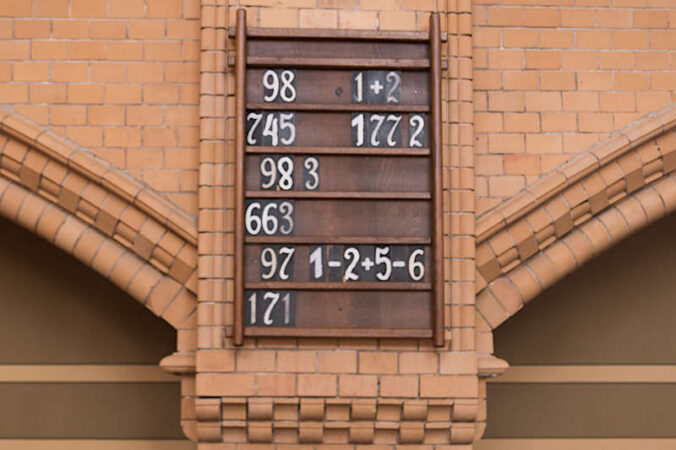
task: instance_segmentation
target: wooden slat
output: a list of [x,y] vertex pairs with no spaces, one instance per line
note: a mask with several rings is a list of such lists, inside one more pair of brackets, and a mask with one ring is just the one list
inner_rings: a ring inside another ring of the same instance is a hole
[[234,345],[243,345],[243,309],[244,257],[244,247],[243,236],[245,227],[244,223],[245,203],[244,195],[245,185],[245,165],[246,104],[246,10],[242,8],[237,11],[236,58],[236,115],[236,128],[235,145],[236,149],[235,166],[235,231],[235,242],[234,305]]
[[[266,28],[252,27],[247,30],[247,35],[252,38],[287,39],[344,39],[367,40],[383,40],[409,42],[424,42],[429,40],[429,33],[424,31],[417,32],[409,31],[383,31],[361,30],[342,30],[320,29],[306,29]],[[230,38],[235,38],[236,28],[230,27],[228,30]],[[447,40],[447,33],[443,32],[441,37],[444,42]]]
[[430,55],[431,65],[430,82],[431,118],[432,127],[431,140],[431,161],[433,194],[432,199],[433,204],[432,235],[434,257],[433,262],[433,281],[434,285],[433,308],[433,317],[434,345],[440,347],[445,344],[444,305],[443,254],[443,241],[442,168],[442,148],[441,73],[440,21],[438,12],[430,15]]
[[253,146],[246,146],[246,152],[250,154],[299,154],[322,155],[360,155],[367,156],[371,155],[376,156],[429,156],[430,152],[429,148],[419,148],[405,147],[395,148],[373,147],[275,147]]
[[338,111],[361,112],[411,112],[424,113],[429,111],[429,105],[399,105],[361,104],[352,103],[348,104],[320,104],[298,103],[251,102],[247,103],[247,109],[252,110],[298,111]]
[[361,192],[339,191],[334,192],[326,191],[284,191],[262,190],[246,191],[246,198],[278,198],[282,199],[286,198],[295,199],[301,198],[306,199],[381,199],[406,200],[428,200],[432,197],[429,192]]
[[374,290],[383,291],[420,291],[431,290],[432,286],[431,283],[413,282],[253,282],[245,284],[245,288],[253,290],[336,290],[369,291]]
[[357,328],[291,328],[271,327],[267,328],[261,327],[247,327],[245,331],[245,335],[250,336],[256,336],[301,337],[332,337],[383,338],[428,338],[432,337],[432,331],[428,329],[383,329],[365,328],[361,329]]
[[246,236],[244,241],[248,244],[337,244],[392,245],[429,245],[432,239],[426,238],[401,236],[399,237],[366,237],[344,236],[333,236],[329,237],[319,236]]
[[[391,69],[414,70],[422,70],[429,69],[430,64],[428,59],[375,59],[353,58],[349,59],[345,58],[317,58],[287,57],[283,58],[277,57],[252,57],[246,59],[247,65],[251,67],[278,67],[287,68],[291,67],[312,68],[335,69]],[[232,66],[236,65],[235,58],[231,56],[228,59],[228,65]],[[444,59],[441,63],[441,69],[448,69],[448,61]]]

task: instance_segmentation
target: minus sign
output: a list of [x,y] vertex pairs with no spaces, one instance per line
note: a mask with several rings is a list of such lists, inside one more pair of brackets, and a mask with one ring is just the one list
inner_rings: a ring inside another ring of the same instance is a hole
[[393,261],[392,266],[398,268],[402,268],[406,266],[405,261]]
[[342,264],[341,261],[329,261],[328,264],[328,266],[333,268],[340,267],[341,267]]

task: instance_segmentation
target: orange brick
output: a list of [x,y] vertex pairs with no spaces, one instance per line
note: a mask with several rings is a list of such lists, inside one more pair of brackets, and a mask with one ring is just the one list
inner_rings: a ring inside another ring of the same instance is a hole
[[49,106],[50,124],[55,125],[86,125],[86,106],[63,105],[65,106]]
[[[474,47],[496,47],[500,46],[500,39],[501,33],[499,29],[487,28],[475,28],[474,33],[472,37]],[[506,47],[509,46],[505,44]]]
[[540,157],[535,155],[504,155],[504,164],[505,174],[510,175],[536,175],[540,174]]
[[596,49],[611,48],[612,44],[612,34],[610,31],[598,30],[579,30],[576,32],[577,36],[577,48],[588,49]]
[[649,32],[642,30],[619,30],[613,32],[614,46],[615,49],[649,49]]
[[270,374],[260,374],[256,376],[257,382],[257,394],[261,396],[292,396],[296,394],[296,380],[294,375]]
[[571,90],[576,88],[575,77],[575,73],[571,72],[540,72],[540,88],[543,90]]
[[561,27],[587,28],[593,28],[595,25],[595,11],[592,9],[561,9]]
[[631,72],[633,73],[625,72],[616,72],[614,75],[614,89],[620,91],[627,91],[650,90],[650,73]]
[[563,92],[563,108],[567,111],[597,111],[599,107],[599,94],[594,92]]
[[89,18],[106,17],[106,0],[71,0],[71,17],[85,17]]
[[98,21],[91,27],[90,36],[93,39],[122,39],[126,38],[126,32],[127,26],[126,22],[120,21]]
[[145,146],[154,147],[174,147],[178,146],[178,129],[154,128],[145,128],[143,134],[143,141]]
[[416,376],[382,376],[380,382],[380,395],[383,397],[418,397],[418,386],[419,378]]
[[159,84],[157,85],[147,85],[143,87],[143,95],[145,103],[150,104],[176,104],[179,100],[179,86],[163,85]]
[[11,39],[13,36],[13,20],[9,19],[1,19],[0,17],[0,39]]
[[161,39],[165,37],[165,25],[163,21],[155,20],[137,20],[128,22],[129,30],[129,37],[132,39]]
[[484,155],[479,154],[475,156],[476,165],[475,166],[477,175],[494,175],[503,173],[503,156],[493,155]]
[[635,68],[638,70],[664,70],[669,68],[669,52],[635,52]]
[[88,123],[91,125],[122,125],[124,122],[124,106],[106,105],[96,106],[98,105],[93,105],[88,108]]
[[557,131],[561,132],[570,131],[577,131],[577,120],[575,113],[546,113],[542,113],[542,132],[553,132]]
[[[161,168],[163,156],[161,149],[147,149],[145,144],[144,148],[127,153],[126,166],[129,169],[141,169],[146,170],[154,168]],[[245,353],[242,359],[241,365],[237,363],[238,370],[255,371],[255,372],[264,371],[274,371],[274,359],[270,360],[269,355],[263,355],[267,357],[258,362],[253,361],[250,355]],[[272,368],[267,369],[262,367],[264,362],[267,363],[266,368],[272,363]]]
[[200,40],[200,29],[198,21],[175,20],[167,21],[167,39],[183,39],[187,40],[189,39]]
[[631,112],[636,111],[636,102],[634,93],[624,92],[619,93],[617,92],[613,92],[607,93],[600,93],[600,111],[617,112]]
[[66,100],[66,88],[65,84],[31,84],[30,89],[30,101],[33,103],[48,103],[52,104],[57,103],[64,103]]
[[488,92],[488,109],[491,111],[524,111],[524,94],[517,92]]
[[31,48],[32,59],[37,60],[65,60],[68,56],[68,42],[60,41],[38,41],[36,40],[32,42],[32,50]]
[[558,27],[560,22],[559,13],[557,9],[533,8],[524,8],[524,25],[527,27]]
[[94,147],[100,147],[103,142],[103,132],[101,128],[95,127],[86,126],[82,127],[66,127],[66,136],[81,146],[89,148]]
[[49,64],[47,63],[21,62],[13,63],[13,77],[14,81],[47,81],[50,79],[49,68]]
[[438,356],[436,352],[404,352],[399,355],[399,373],[404,374],[412,374],[435,373],[438,371]]
[[521,26],[523,23],[523,10],[520,8],[510,8],[494,7],[488,9],[488,25],[495,26]]
[[[324,9],[356,9],[356,0],[318,0],[318,7]],[[401,6],[405,9],[414,9],[409,7]],[[416,3],[420,0],[403,0],[406,1],[415,1]]]
[[[575,44],[575,35],[573,31],[565,30],[554,30],[544,29],[540,31],[540,47],[545,48],[561,48],[559,49],[573,48]],[[526,32],[531,30],[522,30]]]
[[337,379],[336,375],[301,374],[297,376],[297,385],[298,395],[305,396],[335,396],[337,393]]
[[0,17],[27,17],[31,16],[32,2],[28,0],[19,0],[15,1],[6,1],[0,2]]
[[604,113],[589,113],[581,112],[579,119],[579,131],[584,132],[608,132],[613,131],[613,118],[612,114]]
[[[454,374],[458,375],[465,374],[476,374],[478,369],[478,364],[476,355],[472,353],[455,353],[444,352],[440,354],[440,372],[446,374]],[[517,156],[510,156],[510,158],[517,158]]]
[[112,104],[137,104],[141,102],[141,87],[138,85],[118,85],[110,84],[105,86],[105,102]]
[[152,18],[176,18],[181,16],[181,4],[180,0],[146,0],[147,8],[147,17]]
[[397,353],[383,352],[359,352],[359,373],[368,374],[397,374]]
[[606,72],[581,72],[577,74],[578,85],[578,89],[583,91],[594,90],[594,91],[609,90],[612,88],[612,73]]
[[56,20],[52,22],[53,24],[53,37],[57,39],[70,39],[87,38],[89,34],[89,30],[90,22],[85,20],[62,20],[60,21]]
[[526,152],[539,154],[560,153],[563,151],[562,142],[562,136],[559,134],[526,134]]
[[337,28],[338,24],[338,15],[337,11],[313,9],[304,9],[300,10],[299,23],[300,28]]
[[502,71],[503,87],[506,90],[535,90],[538,86],[538,76],[536,72],[516,71]]
[[127,18],[134,17],[143,17],[145,13],[145,9],[144,0],[116,0],[109,3],[108,17],[123,17]]
[[651,10],[633,10],[633,27],[638,28],[647,28],[651,29],[660,28],[668,28],[669,17],[667,11]]
[[106,44],[101,42],[83,42],[75,41],[71,43],[71,58],[77,60],[97,60],[106,59],[107,55],[107,51]]
[[[520,29],[502,29],[503,46],[507,48],[513,47],[520,48],[534,48],[538,47],[538,30]],[[495,47],[499,46],[499,42]]]
[[108,60],[127,61],[139,61],[143,59],[143,44],[139,42],[131,42],[124,41],[120,42],[112,42],[108,43]]
[[162,108],[158,106],[127,106],[126,125],[160,125],[164,123]]
[[252,374],[200,374],[196,376],[196,395],[211,396],[246,396],[255,394],[255,376]]
[[610,8],[606,9],[601,9],[597,10],[597,26],[601,28],[631,28],[633,23],[632,11],[627,9],[617,9]]
[[474,118],[475,132],[498,132],[503,130],[502,114],[496,113],[475,113]]
[[11,63],[0,63],[0,81],[7,81],[7,82],[11,81],[12,74],[11,71]]
[[480,70],[478,71],[474,71],[473,75],[474,79],[474,88],[477,90],[487,90],[491,89],[493,90],[500,89],[501,83],[501,71],[494,71]]
[[599,53],[599,67],[602,69],[621,69],[630,70],[634,68],[634,53],[630,52],[614,52],[609,51]]
[[0,85],[0,98],[2,98],[3,102],[10,103],[24,103],[28,101],[28,86],[25,84],[14,84],[4,83]]
[[508,132],[536,132],[540,130],[540,126],[538,114],[534,113],[504,113],[504,130]]
[[670,90],[673,92],[676,87],[676,72],[653,72],[652,75],[652,88],[655,90]]
[[89,80],[89,73],[88,64],[84,63],[52,63],[52,81],[75,82],[85,82]]
[[181,44],[177,42],[145,42],[145,60],[154,61],[177,61],[181,59]]
[[557,69],[561,67],[561,62],[560,53],[555,51],[526,51],[526,68],[531,69]]
[[378,393],[378,378],[373,375],[339,375],[339,392],[342,397],[376,397]]
[[524,139],[523,134],[507,133],[503,133],[501,134],[491,134],[489,137],[488,148],[490,153],[523,153],[525,149],[524,144]]
[[597,52],[591,51],[570,51],[562,53],[562,67],[566,70],[597,69],[597,62],[599,58]]
[[[50,38],[50,22],[47,20],[19,20],[14,22],[14,37],[18,39],[32,38],[37,39]],[[11,32],[11,24],[7,24],[7,30]]]
[[557,92],[526,92],[526,109],[530,111],[557,111],[561,110],[561,93]]
[[162,82],[163,80],[164,73],[162,65],[153,63],[130,63],[128,66],[128,80],[131,82]]
[[495,69],[520,69],[524,67],[524,52],[520,50],[490,50],[488,57],[489,62],[488,63],[490,68]]
[[261,26],[270,27],[276,26],[280,28],[295,28],[299,26],[298,19],[299,13],[297,9],[287,8],[264,8],[259,10],[259,19]]
[[409,30],[411,31],[416,30],[416,15],[414,12],[398,11],[385,11],[380,13],[379,17],[380,29],[383,30]]
[[277,370],[280,372],[316,372],[316,353],[312,351],[301,351],[293,350],[291,351],[279,351],[277,354]]
[[471,376],[422,376],[420,382],[420,397],[443,398],[473,398],[478,397],[478,378]]
[[29,59],[29,54],[30,50],[29,43],[27,42],[0,41],[0,60],[25,60]]
[[671,103],[672,99],[671,93],[669,91],[665,92],[640,92],[636,93],[637,110],[642,112],[653,111],[660,109]]
[[126,65],[119,63],[91,63],[91,82],[126,82]]
[[494,176],[488,179],[489,185],[489,194],[492,196],[502,196],[502,197],[514,195],[525,187],[525,179],[520,176]]
[[[37,17],[67,17],[69,8],[69,0],[33,0],[33,14]],[[29,12],[28,16],[30,16]]]
[[353,351],[320,351],[318,355],[318,368],[320,372],[327,373],[355,373],[357,370],[357,353]]
[[39,105],[14,105],[14,110],[19,114],[35,122],[40,125],[48,125],[48,107]]
[[353,11],[339,10],[339,29],[375,29],[377,26],[377,15],[375,12]]
[[104,85],[82,84],[72,84],[68,86],[68,99],[69,103],[103,103],[104,93]]
[[139,147],[141,142],[141,134],[139,129],[133,128],[106,128],[104,131],[104,142],[107,147]]

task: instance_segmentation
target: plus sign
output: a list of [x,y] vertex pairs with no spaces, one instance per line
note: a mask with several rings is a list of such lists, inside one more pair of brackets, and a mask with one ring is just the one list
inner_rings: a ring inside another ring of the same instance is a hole
[[375,80],[370,86],[370,88],[377,96],[381,90],[385,88],[384,87],[378,80]]
[[366,257],[361,264],[363,266],[366,271],[370,271],[373,266],[375,265],[372,260],[368,257]]

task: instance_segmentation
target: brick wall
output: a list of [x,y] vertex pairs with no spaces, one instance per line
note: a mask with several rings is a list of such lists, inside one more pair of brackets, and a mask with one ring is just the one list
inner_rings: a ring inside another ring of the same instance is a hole
[[511,196],[539,177],[612,132],[676,100],[676,13],[673,0],[473,0],[475,90],[474,94],[478,214]]
[[196,212],[199,78],[199,30],[200,0],[8,0],[0,2],[0,103],[9,104],[19,113],[67,138],[147,183],[190,212]]

